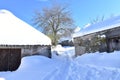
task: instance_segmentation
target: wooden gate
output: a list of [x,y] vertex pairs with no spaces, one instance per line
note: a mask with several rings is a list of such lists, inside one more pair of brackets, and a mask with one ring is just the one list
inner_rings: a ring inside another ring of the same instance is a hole
[[21,49],[16,48],[18,49],[13,48],[15,49],[11,48],[13,49],[9,48],[3,48],[1,49],[0,50],[0,71],[16,71],[14,70],[18,69],[19,66],[21,62]]

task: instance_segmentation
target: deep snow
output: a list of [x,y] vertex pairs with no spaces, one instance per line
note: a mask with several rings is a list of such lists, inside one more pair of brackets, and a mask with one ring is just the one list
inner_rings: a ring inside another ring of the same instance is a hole
[[[76,58],[75,58],[71,56],[70,55],[73,55],[74,51],[74,47],[66,47],[64,48],[60,46],[59,46],[53,50],[53,55],[52,59],[46,58],[48,57],[38,56],[34,56],[24,57],[22,60],[22,62],[18,70],[13,72],[0,72],[0,80],[119,80],[120,78],[120,51],[116,51],[113,53],[99,53],[97,52],[93,54],[87,54],[87,53],[81,56],[79,56]],[[57,56],[56,54],[57,51]],[[69,53],[69,55],[68,54],[66,53]]]

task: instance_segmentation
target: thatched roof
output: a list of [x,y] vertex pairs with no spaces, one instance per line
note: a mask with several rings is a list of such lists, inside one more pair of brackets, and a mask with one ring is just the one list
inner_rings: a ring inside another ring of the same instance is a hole
[[34,28],[28,24],[21,20],[15,16],[10,12],[6,10],[0,10],[0,45],[49,45],[51,44],[51,40],[45,35]]

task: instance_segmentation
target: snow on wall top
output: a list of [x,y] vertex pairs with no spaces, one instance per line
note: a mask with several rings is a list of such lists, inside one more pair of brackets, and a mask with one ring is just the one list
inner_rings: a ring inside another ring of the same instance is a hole
[[15,16],[10,12],[7,10],[0,10],[0,45],[51,45],[51,41],[50,38],[49,38],[45,35],[34,28],[26,23]]
[[120,26],[120,16],[117,16],[110,18],[104,21],[99,22],[95,24],[90,25],[85,28],[83,28],[79,31],[81,32],[75,33],[73,37],[77,37],[81,36],[92,33],[104,30],[109,29]]

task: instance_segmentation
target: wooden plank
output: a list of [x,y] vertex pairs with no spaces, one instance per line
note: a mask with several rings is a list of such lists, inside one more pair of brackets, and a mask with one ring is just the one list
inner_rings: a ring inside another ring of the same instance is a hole
[[0,49],[0,71],[15,71],[19,66],[21,62],[21,49],[15,49],[5,48],[3,49],[4,48]]
[[9,71],[16,71],[14,70],[18,69],[19,66],[21,62],[21,49],[10,49],[10,53],[9,62]]

